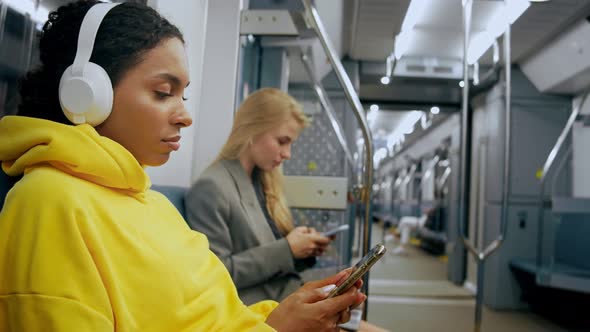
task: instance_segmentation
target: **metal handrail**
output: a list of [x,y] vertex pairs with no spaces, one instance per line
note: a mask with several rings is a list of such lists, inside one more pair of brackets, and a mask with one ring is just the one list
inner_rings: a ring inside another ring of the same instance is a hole
[[395,190],[402,184],[403,180],[400,176],[396,176],[395,179],[395,181],[393,183],[393,189]]
[[422,197],[423,191],[423,187],[422,185],[427,177],[432,176],[434,179],[435,189],[436,191],[436,180],[434,170],[440,160],[440,156],[435,155],[430,164],[427,168],[425,168],[421,175],[420,185],[418,186],[418,190],[415,196],[418,203],[415,212],[418,217],[422,213],[420,208],[423,202]]
[[312,67],[311,60],[302,47],[301,59],[304,65],[304,67],[312,84],[314,92],[315,92],[323,108],[326,112],[334,132],[345,154],[347,160],[351,169],[354,170],[354,160],[347,143],[346,139],[344,135],[344,131],[337,118],[332,104],[321,82],[317,77],[315,72]]
[[404,177],[402,181],[402,186],[405,187],[405,196],[402,200],[402,202],[411,202],[413,198],[410,194],[412,194],[409,185],[412,181],[416,172],[417,166],[416,164],[412,164],[409,171],[408,172]]
[[[493,52],[492,63],[492,67],[482,74],[479,74],[479,80],[478,85],[480,85],[490,80],[490,78],[496,74],[496,73],[500,68],[501,67],[499,54],[499,45],[497,40],[494,40],[494,43],[492,44]],[[475,87],[474,90],[478,90]],[[476,61],[476,63],[474,65],[478,63]]]
[[417,167],[416,164],[412,164],[409,171],[408,172],[404,177],[402,184],[402,185],[407,186],[413,178],[416,172]]
[[[510,171],[511,155],[511,135],[512,131],[511,124],[512,123],[511,94],[511,28],[509,23],[507,23],[504,37],[505,93],[505,108],[506,112],[505,133],[504,162],[503,192],[502,199],[502,208],[500,236],[495,242],[499,241],[495,244],[496,248],[492,249],[493,242],[483,254],[491,254],[504,240],[507,231],[508,207],[508,201],[510,193],[511,181]],[[507,0],[505,0],[505,5],[508,6]]]
[[447,166],[444,171],[440,178],[437,182],[437,190],[439,190],[439,191],[443,189],[449,178],[452,171],[451,167],[449,166]]
[[[364,256],[369,252],[370,240],[370,228],[371,224],[370,217],[370,192],[372,187],[373,177],[373,142],[361,102],[336,52],[320,19],[318,12],[312,4],[310,0],[302,0],[305,10],[307,21],[318,37],[332,67],[338,79],[344,90],[346,98],[351,106],[361,130],[364,140],[365,155],[364,174],[364,183],[362,196],[362,200],[365,206],[364,217],[362,255]],[[368,296],[369,273],[364,276],[363,290]],[[366,319],[368,306],[366,302],[363,308],[363,318]]]
[[573,108],[572,112],[569,117],[564,128],[558,138],[554,146],[550,152],[544,164],[540,178],[539,192],[538,221],[537,253],[536,262],[537,270],[540,271],[543,265],[543,261],[544,222],[545,184],[547,177],[547,175],[551,170],[558,154],[561,150],[581,110],[585,104],[590,94],[590,90],[584,94],[584,95],[579,105]]
[[557,195],[556,190],[557,185],[556,183],[558,179],[558,178],[567,162],[570,161],[570,157],[572,156],[573,150],[573,146],[570,144],[565,152],[564,151],[563,157],[557,165],[555,171],[551,177],[550,192],[551,190],[551,197],[555,197]]
[[464,84],[463,88],[461,134],[461,167],[459,213],[459,236],[467,249],[473,254],[477,261],[477,286],[474,331],[478,332],[481,330],[483,298],[484,272],[484,265],[485,259],[500,247],[506,236],[506,229],[508,210],[508,199],[510,188],[510,183],[511,111],[511,83],[510,24],[507,23],[504,35],[505,89],[506,124],[505,129],[504,169],[502,203],[500,235],[481,251],[468,241],[464,231],[466,218],[465,211],[466,194],[467,188],[465,188],[467,167],[467,130],[469,110],[468,104],[469,100],[469,66],[467,60],[470,36],[473,0],[463,0],[462,5],[464,37],[464,46],[463,51],[464,55],[463,78]]
[[440,157],[439,155],[435,155],[435,156],[431,162],[431,163],[426,169],[424,172],[424,173],[423,179],[427,178],[428,175],[429,177],[431,172],[433,177],[434,175],[434,169],[437,165],[440,159]]

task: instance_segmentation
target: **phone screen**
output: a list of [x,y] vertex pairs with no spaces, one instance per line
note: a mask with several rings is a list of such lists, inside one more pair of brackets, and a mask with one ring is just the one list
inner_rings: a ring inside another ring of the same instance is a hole
[[334,297],[339,295],[345,292],[352,286],[366,273],[375,262],[383,256],[386,251],[385,246],[381,244],[377,244],[374,248],[370,250],[368,254],[361,259],[352,269],[352,272],[346,280],[341,284],[335,288],[329,293],[328,298]]

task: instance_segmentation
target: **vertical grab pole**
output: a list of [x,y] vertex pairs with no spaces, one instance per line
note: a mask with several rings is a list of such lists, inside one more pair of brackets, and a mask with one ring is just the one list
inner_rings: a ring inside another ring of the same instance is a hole
[[467,133],[469,111],[468,106],[469,87],[468,64],[467,60],[472,4],[472,0],[462,0],[462,18],[464,38],[463,53],[463,79],[464,85],[462,89],[461,129],[460,148],[460,153],[459,182],[458,186],[459,190],[458,214],[459,218],[458,227],[459,235],[468,250],[476,255],[478,253],[473,246],[465,240],[466,207],[467,191],[470,189],[466,187],[467,179],[467,149],[468,131]]
[[[499,241],[503,241],[505,236],[508,216],[508,205],[511,183],[510,171],[511,157],[511,117],[512,117],[511,102],[511,28],[509,23],[507,22],[505,29],[504,38],[505,86],[505,110],[506,114],[505,127],[504,165],[503,187],[501,225]],[[504,0],[506,7],[508,0]]]
[[[471,21],[472,9],[472,0],[463,0],[462,4],[463,10],[464,45],[464,79],[463,96],[461,142],[461,170],[460,187],[461,193],[459,205],[460,207],[459,234],[468,250],[475,256],[477,263],[477,287],[474,332],[480,332],[482,320],[484,276],[485,270],[484,265],[486,258],[499,248],[505,239],[507,230],[508,208],[508,202],[510,190],[510,173],[511,155],[510,151],[511,143],[511,65],[510,42],[510,23],[507,22],[504,38],[505,76],[505,99],[506,117],[504,151],[504,167],[501,221],[500,235],[486,247],[481,251],[474,246],[466,239],[464,231],[465,215],[465,205],[467,189],[465,185],[466,181],[466,155],[468,104],[469,83],[468,82],[468,64],[467,60],[469,41],[469,33]],[[504,4],[507,5],[507,0],[504,0]]]
[[[372,138],[364,113],[362,105],[354,88],[332,44],[316,10],[311,3],[311,0],[302,0],[305,9],[307,22],[315,32],[334,71],[338,79],[344,90],[346,98],[351,106],[363,135],[365,152],[364,178],[364,182],[361,193],[361,200],[364,204],[365,208],[364,215],[363,232],[362,255],[364,256],[369,252],[370,240],[370,231],[371,223],[370,219],[371,201],[370,197],[373,179],[373,143]],[[363,292],[368,295],[369,273],[366,273],[363,279]],[[366,319],[368,304],[365,303],[363,309],[363,319]]]
[[463,45],[463,76],[462,99],[461,122],[461,147],[460,170],[459,188],[460,192],[459,207],[459,235],[463,241],[467,249],[475,256],[477,264],[477,282],[476,301],[474,323],[474,331],[479,332],[481,328],[481,323],[483,296],[483,281],[484,267],[480,259],[478,250],[466,240],[465,233],[465,224],[467,220],[466,211],[467,207],[466,204],[468,188],[467,183],[467,160],[469,113],[469,72],[468,55],[473,2],[470,0],[462,0]]

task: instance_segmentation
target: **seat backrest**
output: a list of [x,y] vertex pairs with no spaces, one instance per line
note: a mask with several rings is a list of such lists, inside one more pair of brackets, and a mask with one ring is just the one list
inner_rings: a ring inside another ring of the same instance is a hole
[[590,223],[588,220],[590,216],[586,214],[563,214],[559,216],[561,220],[555,236],[555,261],[558,263],[564,263],[577,268],[586,270],[590,272],[590,261],[587,254],[590,252],[590,241],[588,241],[588,234],[590,234]]
[[188,189],[183,187],[171,186],[153,185],[151,189],[159,192],[166,196],[177,209],[186,221],[185,201],[183,200]]
[[[180,187],[170,186],[152,186],[152,189],[157,191],[165,195],[178,210],[186,220],[186,216],[184,198],[185,194],[188,189]],[[21,177],[10,177],[0,170],[0,211],[4,204],[5,199],[8,192],[12,187]]]

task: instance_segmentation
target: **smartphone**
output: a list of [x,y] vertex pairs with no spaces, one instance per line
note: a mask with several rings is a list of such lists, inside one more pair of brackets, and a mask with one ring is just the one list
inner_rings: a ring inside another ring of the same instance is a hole
[[352,286],[369,270],[371,266],[385,254],[386,250],[385,246],[381,244],[377,244],[374,248],[370,250],[368,254],[361,259],[352,269],[352,272],[346,280],[341,284],[332,290],[328,293],[328,298],[334,297],[339,295],[345,292]]
[[336,234],[340,232],[345,231],[349,229],[349,225],[347,224],[345,224],[329,230],[322,233],[322,235],[328,237]]

